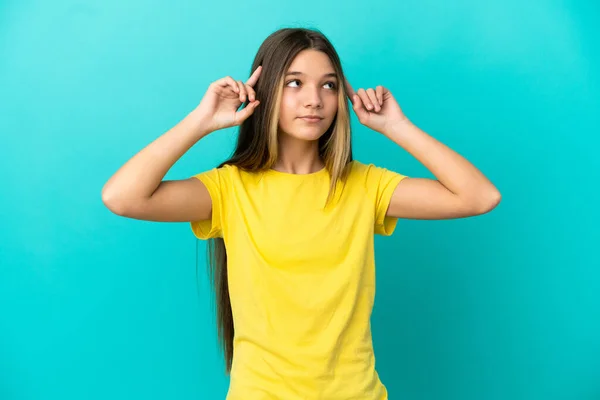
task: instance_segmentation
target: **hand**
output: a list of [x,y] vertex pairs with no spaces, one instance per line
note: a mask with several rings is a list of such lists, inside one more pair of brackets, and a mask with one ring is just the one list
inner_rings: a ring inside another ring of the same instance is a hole
[[[255,85],[262,71],[262,66],[259,66],[245,83],[240,80],[236,81],[229,76],[220,79],[211,83],[202,100],[196,108],[195,112],[202,116],[203,121],[207,124],[204,128],[210,131],[226,128],[239,125],[251,115],[260,103],[256,98],[256,94],[253,88]],[[237,111],[240,106],[246,101],[248,97],[249,103],[244,109]]]
[[369,88],[365,90],[361,88],[355,93],[348,81],[345,79],[345,87],[356,114],[361,124],[381,133],[389,132],[392,126],[399,122],[404,122],[408,120],[400,107],[389,90],[382,86],[377,86],[375,89]]

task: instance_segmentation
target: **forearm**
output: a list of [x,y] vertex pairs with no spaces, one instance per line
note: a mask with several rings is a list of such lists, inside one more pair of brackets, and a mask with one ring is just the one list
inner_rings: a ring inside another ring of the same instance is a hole
[[199,140],[210,132],[203,129],[204,123],[203,117],[194,110],[190,113],[176,125],[148,145],[130,159],[107,181],[102,190],[102,198],[105,203],[120,204],[124,202],[141,200],[149,198],[155,191],[170,168]]
[[437,179],[443,185],[449,190],[466,201],[478,204],[482,203],[497,202],[500,198],[500,194],[496,187],[472,164],[462,156],[447,146],[426,133],[408,120],[401,123],[396,123],[386,135],[397,144],[401,146],[426,167]]

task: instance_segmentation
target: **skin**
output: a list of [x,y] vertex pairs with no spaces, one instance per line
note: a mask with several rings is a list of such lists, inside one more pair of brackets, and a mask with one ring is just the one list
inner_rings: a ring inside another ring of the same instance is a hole
[[[354,90],[348,81],[343,81],[353,109],[361,124],[385,136],[406,150],[424,165],[435,175],[437,179],[421,178],[404,179],[395,189],[387,212],[388,216],[413,219],[447,219],[468,217],[490,212],[500,201],[500,194],[496,187],[472,164],[462,156],[420,129],[409,120],[390,91],[381,85],[371,88]],[[318,157],[318,139],[331,124],[337,110],[337,93],[323,76],[334,70],[326,54],[312,50],[304,50],[294,59],[289,71],[299,71],[304,74],[286,79],[281,108],[280,131],[280,159],[273,168],[292,173],[308,173],[317,171],[325,166]],[[306,114],[317,114],[325,117],[319,124],[307,124],[296,117]],[[301,81],[289,81],[297,78]]]
[[[339,87],[338,78],[326,75],[336,73],[327,55],[321,52],[313,50],[304,50],[297,55],[287,72],[299,72],[299,74],[291,74],[285,76],[280,112],[279,129],[279,159],[273,169],[294,173],[308,173],[318,171],[324,167],[323,161],[318,158],[318,140],[327,130],[333,122],[338,108],[338,93]],[[306,122],[301,116],[315,114],[323,118],[317,123]]]
[[[212,83],[199,105],[185,118],[129,160],[111,177],[102,189],[102,198],[105,205],[116,214],[138,219],[157,221],[195,221],[208,219],[211,215],[211,198],[203,184],[195,178],[180,180],[163,180],[166,173],[178,159],[198,141],[215,130],[238,125],[251,115],[260,103],[253,88],[263,69],[259,66],[245,83],[227,76]],[[348,81],[344,81],[346,92],[352,103],[352,108],[362,125],[385,136],[412,155],[434,175],[436,179],[416,178],[403,179],[394,190],[387,212],[388,216],[411,219],[445,219],[469,217],[489,212],[499,204],[502,195],[488,178],[464,157],[419,128],[406,117],[391,92],[383,86],[354,90]],[[273,169],[285,172],[301,174],[320,171],[324,166],[318,155],[318,140],[331,124],[337,110],[337,94],[322,76],[334,69],[325,54],[312,50],[307,50],[298,54],[290,68],[304,73],[285,80],[279,125],[279,159]],[[299,115],[317,113],[325,118],[320,123],[312,125],[298,119]],[[247,97],[250,101],[249,105],[238,111]]]

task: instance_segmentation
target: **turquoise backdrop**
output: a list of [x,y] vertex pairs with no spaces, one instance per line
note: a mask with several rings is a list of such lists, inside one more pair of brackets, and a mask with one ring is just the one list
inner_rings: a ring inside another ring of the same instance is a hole
[[[401,220],[393,237],[377,237],[377,294],[372,323],[377,369],[393,400],[600,400],[600,279],[598,194],[600,113],[600,6],[597,1],[427,0],[353,2],[343,1],[152,1],[0,0],[0,166],[2,173],[0,209],[0,400],[158,399],[224,399],[228,385],[217,343],[211,290],[206,274],[205,243],[196,241],[187,223],[155,223],[117,217],[102,204],[101,187],[124,162],[183,118],[201,99],[210,82],[227,75],[246,80],[254,54],[266,36],[280,27],[310,27],[322,30],[336,46],[353,87],[388,86],[411,121],[473,162],[501,190],[503,201],[493,212],[479,217],[445,221]],[[386,138],[360,125],[353,114],[355,157],[411,176],[433,177],[415,158]],[[215,166],[232,152],[236,130],[217,131],[193,147],[168,173],[165,179],[182,179]],[[201,276],[196,284],[196,262]]]

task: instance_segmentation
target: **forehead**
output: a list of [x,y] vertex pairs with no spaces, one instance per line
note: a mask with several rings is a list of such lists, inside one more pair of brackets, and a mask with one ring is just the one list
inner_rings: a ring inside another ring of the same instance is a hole
[[293,72],[293,71],[300,72],[306,75],[319,78],[323,75],[335,72],[333,65],[327,55],[321,51],[311,50],[303,50],[295,57],[286,73]]

